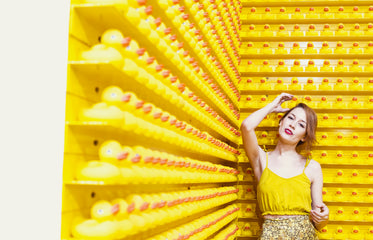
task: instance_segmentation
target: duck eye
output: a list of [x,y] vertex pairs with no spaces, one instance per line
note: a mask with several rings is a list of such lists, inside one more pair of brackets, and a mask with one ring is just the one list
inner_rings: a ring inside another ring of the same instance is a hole
[[110,149],[106,151],[108,153],[106,154],[111,154],[112,152],[112,150]]
[[103,214],[104,211],[102,209],[98,209],[97,212],[99,214]]

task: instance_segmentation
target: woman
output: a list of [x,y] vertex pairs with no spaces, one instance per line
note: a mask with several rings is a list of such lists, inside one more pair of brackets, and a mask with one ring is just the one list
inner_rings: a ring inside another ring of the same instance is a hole
[[[244,147],[246,154],[250,160],[257,184],[257,195],[258,205],[264,220],[260,239],[317,239],[316,229],[321,230],[328,222],[329,210],[322,200],[323,179],[320,164],[303,156],[299,153],[302,146],[308,151],[316,140],[315,133],[317,125],[317,117],[314,111],[302,102],[290,110],[280,107],[283,102],[291,100],[293,96],[283,92],[272,102],[248,116],[242,123],[241,127]],[[278,142],[274,150],[266,153],[258,144],[255,129],[268,114],[286,112],[279,123],[278,136]]]

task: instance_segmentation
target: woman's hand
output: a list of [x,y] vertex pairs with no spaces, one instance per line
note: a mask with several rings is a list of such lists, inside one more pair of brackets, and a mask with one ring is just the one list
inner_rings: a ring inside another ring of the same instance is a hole
[[327,206],[323,203],[315,206],[316,208],[310,211],[310,213],[312,220],[317,228],[319,230],[325,226],[328,223],[329,219],[329,210]]
[[282,94],[278,95],[272,103],[274,106],[272,110],[272,112],[276,113],[280,113],[285,112],[289,110],[288,108],[283,108],[282,109],[281,104],[286,101],[292,100],[293,96],[293,95],[286,93],[280,93]]

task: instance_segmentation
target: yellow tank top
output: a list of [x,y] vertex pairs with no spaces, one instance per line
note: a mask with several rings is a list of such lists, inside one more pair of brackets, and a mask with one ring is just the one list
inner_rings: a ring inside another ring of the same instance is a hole
[[290,178],[284,178],[277,175],[268,168],[268,153],[266,153],[266,166],[262,173],[257,189],[257,197],[259,208],[263,215],[308,215],[311,209],[311,182],[305,173],[305,169],[309,163],[309,158],[307,160],[303,173]]

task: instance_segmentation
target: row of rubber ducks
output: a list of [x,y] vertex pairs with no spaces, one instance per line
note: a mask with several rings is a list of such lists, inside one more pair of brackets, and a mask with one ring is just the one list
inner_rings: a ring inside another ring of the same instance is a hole
[[365,18],[373,18],[373,6],[362,6],[334,7],[324,6],[326,7],[292,7],[288,8],[284,7],[267,7],[263,8],[251,7],[250,9],[244,8],[243,21],[245,15],[247,19],[261,19],[265,20],[278,19],[278,20],[283,19],[333,19],[339,18],[343,19],[348,18],[354,18],[358,19]]
[[[177,120],[177,118],[171,114],[155,106],[154,104],[146,102],[138,98],[134,92],[123,92],[122,89],[116,86],[109,86],[104,89],[101,96],[101,100],[107,104],[116,106],[123,111],[128,111],[136,116],[158,125],[162,124],[162,127],[168,127],[169,129],[173,129],[173,125],[187,130],[187,133],[192,133],[197,136],[202,135],[197,129],[184,122]],[[206,118],[199,119],[210,127],[215,129],[215,130],[235,143],[240,135],[239,131],[232,126],[225,119],[221,117],[210,107],[202,100],[193,94],[191,93],[188,97],[191,101],[195,102],[201,109],[187,109],[188,114],[198,116],[202,113],[197,114],[200,110],[204,110],[206,113],[211,114],[210,118]],[[211,121],[215,115],[215,121]],[[169,120],[170,125],[166,126]]]
[[363,208],[357,207],[340,207],[330,206],[330,220],[335,221],[364,221],[373,222],[373,208],[371,207],[361,207]]
[[[228,5],[224,2],[216,4],[216,2],[212,4],[207,1],[199,1],[201,2],[187,3],[190,14],[194,20],[193,23],[197,24],[202,33],[199,37],[204,39],[215,52],[217,52],[217,57],[226,56],[226,60],[232,59],[237,64],[236,60],[238,60],[239,56],[238,52],[240,43],[240,38],[238,33],[240,20],[238,12],[234,9],[230,12]],[[176,9],[178,8],[179,14],[184,14],[183,18],[191,21],[190,16],[184,12],[184,7],[177,6],[173,5],[164,10],[169,19],[173,22],[176,28],[180,29],[182,35],[188,31],[184,31],[183,26],[177,19],[178,18]]]
[[357,226],[358,225],[348,226],[342,226],[338,225],[332,227],[328,225],[328,226],[324,227],[318,234],[318,235],[320,239],[341,239],[362,240],[369,240],[373,239],[373,227]]
[[346,202],[363,203],[361,202],[373,203],[373,189],[369,189],[363,188],[359,189],[333,188],[324,187],[322,192],[323,194],[323,200],[329,202],[329,201],[336,202]]
[[90,218],[87,219],[79,218],[74,219],[72,227],[72,233],[75,238],[89,239],[119,239],[163,225],[173,221],[179,220],[187,214],[193,214],[225,204],[237,198],[234,193],[236,190],[232,187],[221,188],[190,191],[140,195],[132,194],[124,198],[116,198],[111,201],[105,200],[99,200],[94,203],[90,210]]
[[300,90],[313,91],[317,90],[328,91],[332,90],[341,91],[348,91],[346,90],[359,91],[364,90],[369,91],[373,90],[373,78],[369,78],[362,81],[357,77],[351,78],[348,83],[342,78],[336,78],[331,79],[327,78],[322,78],[321,82],[316,82],[312,77],[300,79],[296,77],[291,78],[286,78],[286,82],[281,76],[276,79],[271,79],[263,77],[259,81],[255,79],[251,78],[247,78],[244,82],[240,83],[243,91],[248,90]]
[[113,140],[109,140],[102,143],[99,148],[99,160],[95,160],[82,163],[77,167],[76,176],[76,180],[80,182],[101,182],[105,184],[113,184],[124,183],[128,184],[147,183],[187,183],[218,182],[229,182],[236,181],[238,172],[236,169],[217,164],[195,160],[187,157],[181,157],[170,154],[149,149],[139,146],[130,147],[128,146],[123,146],[118,142]]
[[236,223],[232,223],[230,224],[222,230],[216,235],[212,238],[210,239],[213,240],[223,240],[221,239],[228,240],[232,240],[236,239],[236,238],[239,234],[239,230],[240,230]]
[[[313,108],[320,109],[327,109],[331,108],[338,109],[351,109],[349,108],[358,109],[373,109],[373,96],[358,96],[360,97],[352,96],[316,96],[306,95],[301,98],[295,96],[292,101],[283,106],[290,107],[295,106],[296,104],[301,102],[306,104]],[[265,106],[273,100],[267,95],[254,96],[249,95],[247,96],[243,96],[243,100],[240,108],[260,108]],[[361,120],[355,117],[356,118],[352,120]],[[369,122],[370,118],[366,121]]]
[[240,227],[239,236],[244,237],[252,237],[260,235],[261,230],[260,229],[259,225],[255,222],[248,222],[244,221],[246,222],[238,222],[238,224]]
[[324,182],[330,183],[333,182],[341,182],[360,183],[367,183],[365,184],[373,183],[373,170],[357,169],[329,169],[329,168],[323,170],[324,178]]
[[171,230],[146,240],[151,240],[178,239],[205,239],[222,228],[227,224],[237,217],[239,208],[234,203],[225,208],[200,218]]
[[[318,127],[330,127],[332,128],[337,127],[342,128],[340,127],[349,128],[369,128],[373,127],[373,115],[365,114],[328,114],[326,113],[322,114],[318,113]],[[277,127],[280,119],[282,118],[283,114],[275,114],[271,115],[267,115],[260,124],[259,127]]]
[[283,59],[278,60],[277,66],[273,66],[274,63],[270,62],[270,61],[266,59],[262,61],[257,61],[247,60],[246,65],[241,67],[242,72],[373,72],[373,59],[367,61],[367,63],[361,64],[358,59],[353,59],[348,67],[346,66],[343,59],[333,61],[333,67],[331,64],[331,60],[324,60],[321,66],[316,66],[315,60],[308,60],[307,65],[302,67],[303,63],[301,62],[306,62],[306,60],[301,61],[296,59],[292,64],[287,61],[281,60]]
[[[81,54],[81,60],[90,61],[108,61],[119,68],[129,77],[143,85],[177,105],[184,105],[189,98],[183,96],[195,95],[186,85],[181,79],[188,79],[205,94],[207,98],[211,99],[227,116],[234,119],[238,119],[238,112],[229,99],[236,99],[231,95],[240,96],[233,83],[228,84],[234,90],[228,91],[230,98],[221,90],[218,84],[213,81],[209,74],[203,71],[198,65],[198,61],[189,55],[188,51],[184,51],[178,47],[183,45],[176,45],[169,37],[161,41],[165,43],[160,45],[160,41],[152,40],[162,53],[166,54],[168,59],[174,62],[172,67],[176,67],[185,74],[186,78],[180,78],[172,73],[169,69],[164,68],[164,65],[158,63],[155,57],[150,57],[146,50],[140,47],[136,41],[130,38],[124,38],[121,32],[115,29],[109,29],[102,34],[101,39],[101,43],[94,46]],[[168,45],[165,40],[171,41]],[[191,104],[198,106],[197,102]],[[215,75],[213,79],[218,79]],[[164,34],[161,30],[160,34]],[[227,74],[225,79],[228,79]]]
[[[317,146],[330,146],[332,145],[337,146],[373,146],[373,132],[345,132],[347,133],[341,132],[317,132],[316,134]],[[277,139],[278,131],[257,131],[256,133],[257,135],[259,145],[275,145]]]
[[[344,23],[340,23],[335,25],[326,24],[323,26],[312,24],[308,25],[308,28],[302,25],[297,24],[293,25],[283,25],[285,24],[275,25],[266,24],[264,25],[257,25],[251,24],[246,28],[242,30],[242,37],[288,37],[321,36],[369,36],[373,35],[373,23],[368,23],[363,27],[358,23],[354,25],[348,24],[346,28]],[[257,26],[260,27],[260,30],[256,30]]]
[[323,42],[308,42],[301,45],[301,44],[297,42],[286,44],[289,46],[285,46],[285,42],[279,42],[276,47],[271,46],[270,42],[263,42],[261,48],[255,47],[254,42],[248,42],[245,47],[242,48],[242,54],[369,54],[373,53],[373,43],[371,40],[362,46],[357,42],[352,42],[348,47],[344,46],[344,42],[340,41],[337,42],[332,46],[326,41]]

